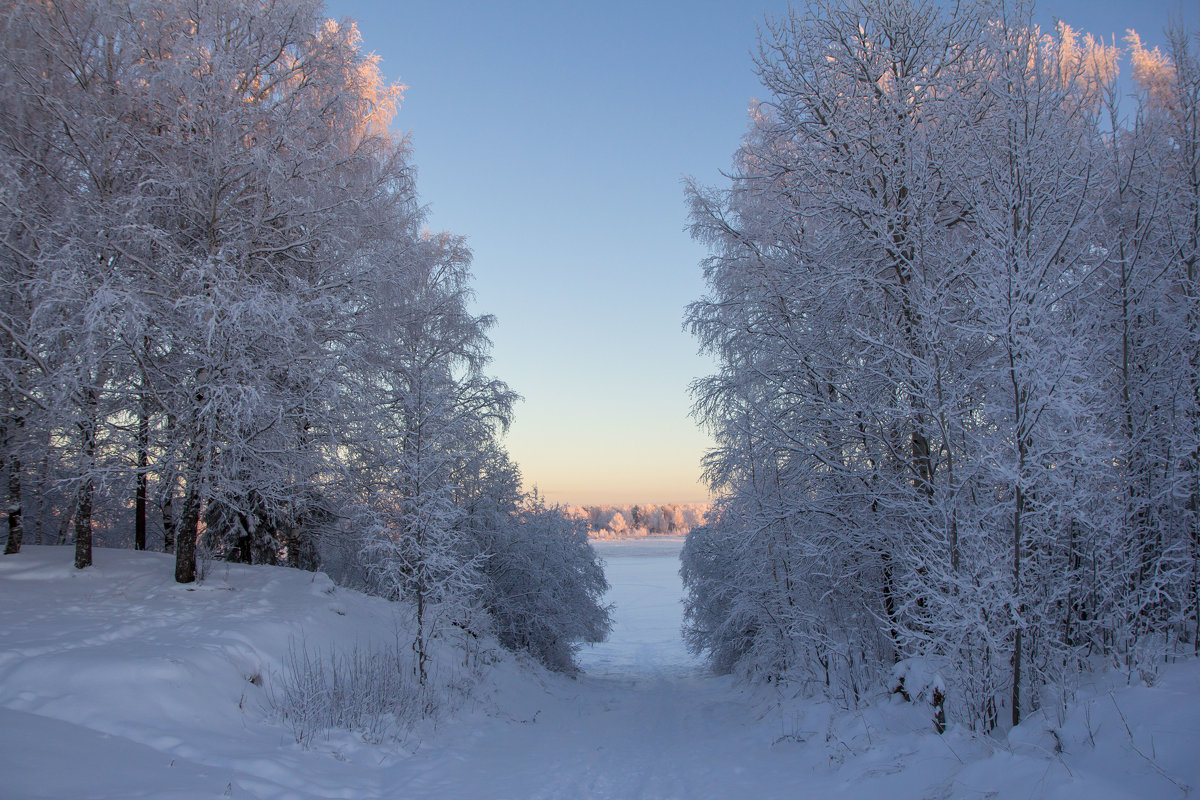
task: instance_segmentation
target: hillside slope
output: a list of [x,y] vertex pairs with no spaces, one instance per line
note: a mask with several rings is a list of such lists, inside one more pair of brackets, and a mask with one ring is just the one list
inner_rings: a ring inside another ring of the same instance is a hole
[[[0,557],[0,768],[6,797],[101,798],[158,797],[360,797],[371,789],[364,765],[376,768],[405,757],[425,734],[417,729],[401,740],[369,744],[349,731],[315,739],[310,750],[297,745],[295,731],[270,709],[270,692],[279,692],[290,652],[325,658],[331,653],[388,651],[408,656],[404,606],[337,587],[323,574],[276,567],[213,564],[204,583],[188,586],[174,584],[171,556],[98,548],[94,568],[73,570],[70,548],[28,547],[19,555]],[[429,701],[449,710],[463,703],[476,676],[456,663],[441,663]],[[501,673],[517,671],[512,659],[494,651],[487,656]]]

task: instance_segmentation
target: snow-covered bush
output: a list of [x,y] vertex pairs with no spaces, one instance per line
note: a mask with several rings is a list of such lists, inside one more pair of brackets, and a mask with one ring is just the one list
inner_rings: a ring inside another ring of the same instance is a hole
[[716,525],[705,525],[693,529],[688,535],[681,553],[681,577],[686,591],[683,635],[692,652],[706,654],[713,669],[720,674],[728,673],[748,652],[755,640],[756,626],[752,616],[735,610],[741,595],[737,588],[742,582],[736,575],[737,561],[730,557],[730,545],[726,540],[729,535]]
[[924,702],[932,707],[934,727],[938,733],[944,733],[947,721],[945,707],[947,692],[946,683],[940,672],[926,659],[913,658],[900,661],[893,667],[889,689],[891,693],[898,695],[908,702]]
[[431,688],[422,686],[415,676],[409,648],[396,641],[389,646],[368,648],[357,646],[347,651],[311,652],[305,643],[292,641],[281,674],[266,677],[268,710],[291,729],[297,743],[307,748],[317,738],[334,729],[351,731],[372,742],[388,740],[400,741],[418,720],[436,711],[438,694]]
[[414,633],[411,648],[416,657],[414,666],[416,678],[423,685],[427,680],[434,641],[446,626],[454,626],[473,635],[479,633],[483,582],[478,570],[482,559],[469,551],[469,541],[452,523],[462,515],[443,492],[440,497],[430,495],[405,502],[407,510],[379,518],[363,532],[361,555],[370,577],[370,589],[381,596],[407,604],[414,614]]
[[582,643],[603,641],[611,627],[610,609],[601,604],[608,587],[600,560],[589,543],[586,523],[569,517],[556,507],[547,507],[541,499],[534,495],[510,521],[493,532],[485,544],[488,554],[481,569],[488,585],[485,601],[501,644],[510,649],[527,651],[549,669],[571,672],[577,668],[573,657]]

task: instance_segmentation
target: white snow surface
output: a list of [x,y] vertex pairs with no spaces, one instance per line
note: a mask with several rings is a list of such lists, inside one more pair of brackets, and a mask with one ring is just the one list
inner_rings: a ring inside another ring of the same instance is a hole
[[95,567],[77,573],[68,548],[30,547],[16,556],[0,556],[0,796],[3,800],[103,798],[1053,798],[1186,798],[1200,787],[1200,661],[1165,666],[1149,687],[1110,672],[1081,690],[1062,724],[1037,714],[1006,737],[979,736],[952,725],[945,737],[933,734],[929,711],[881,691],[864,710],[849,711],[824,702],[738,688],[730,678],[710,676],[681,643],[677,539],[596,543],[606,562],[617,623],[610,641],[581,652],[584,674],[575,679],[545,673],[523,659],[499,657],[470,697],[437,721],[417,728],[403,743],[369,743],[346,731],[321,737],[306,751],[264,708],[265,689],[250,679],[278,675],[291,641],[326,650],[392,641],[404,624],[397,605],[333,586],[326,576],[278,568],[216,565],[204,585],[175,586],[169,556],[98,549]]

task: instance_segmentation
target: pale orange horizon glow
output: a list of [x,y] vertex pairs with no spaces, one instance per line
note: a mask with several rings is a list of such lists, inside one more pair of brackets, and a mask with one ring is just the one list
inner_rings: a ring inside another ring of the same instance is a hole
[[630,451],[627,463],[621,464],[619,457],[604,459],[601,464],[563,463],[556,453],[535,454],[525,451],[516,443],[510,442],[510,447],[521,466],[527,490],[535,487],[545,499],[552,503],[571,505],[609,505],[710,503],[712,499],[707,487],[699,482],[699,463],[690,464],[679,458],[656,458],[644,451]]
[[606,506],[711,504],[712,498],[704,487],[697,485],[695,494],[680,497],[679,484],[653,486],[647,485],[637,486],[614,483],[607,487],[597,486],[598,481],[586,486],[575,480],[557,489],[537,485],[539,492],[545,500],[552,504],[579,506]]
[[628,408],[609,408],[607,416],[599,402],[530,394],[518,408],[516,418],[505,442],[514,461],[520,466],[526,489],[536,488],[551,503],[578,505],[616,505],[686,503],[708,503],[713,498],[701,480],[701,460],[711,441],[697,428],[686,421],[686,396],[675,398],[646,399],[651,413],[639,414]]

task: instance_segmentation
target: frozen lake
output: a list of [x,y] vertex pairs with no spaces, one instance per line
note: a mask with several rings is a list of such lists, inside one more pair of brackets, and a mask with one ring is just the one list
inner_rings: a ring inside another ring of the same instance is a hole
[[702,667],[701,661],[687,652],[681,636],[683,590],[678,571],[683,538],[657,538],[653,539],[596,541],[592,544],[605,562],[605,572],[611,587],[605,601],[615,604],[613,631],[607,642],[583,648],[578,660],[587,675],[595,677],[679,677],[698,674]]

